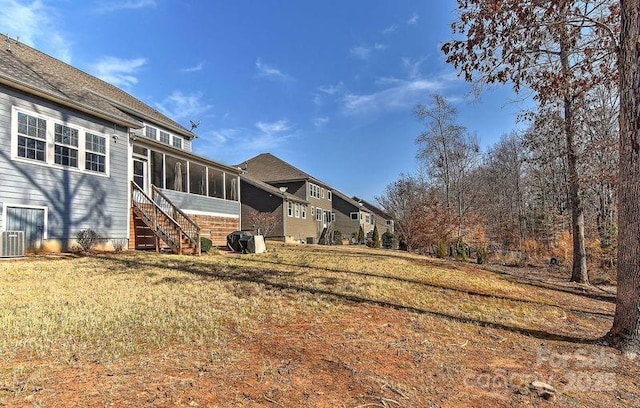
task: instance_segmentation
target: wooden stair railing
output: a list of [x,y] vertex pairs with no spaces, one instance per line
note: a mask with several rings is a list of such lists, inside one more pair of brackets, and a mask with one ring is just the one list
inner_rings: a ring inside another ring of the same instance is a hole
[[183,254],[188,250],[192,249],[194,254],[199,255],[200,251],[199,229],[198,225],[179,209],[165,196],[154,186],[152,186],[152,194],[153,198],[148,196],[136,183],[132,181],[131,185],[132,197],[131,195],[132,210],[153,233],[159,239],[165,242],[175,253]]

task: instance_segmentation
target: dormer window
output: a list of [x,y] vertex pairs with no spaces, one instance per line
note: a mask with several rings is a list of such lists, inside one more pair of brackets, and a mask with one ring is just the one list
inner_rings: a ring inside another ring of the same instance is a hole
[[170,135],[168,132],[160,131],[160,142],[169,145],[170,143]]
[[144,135],[148,138],[155,140],[157,139],[157,130],[154,128],[149,126],[145,126]]
[[173,146],[179,149],[182,149],[183,143],[181,142],[183,142],[182,138],[180,138],[174,135],[173,138]]

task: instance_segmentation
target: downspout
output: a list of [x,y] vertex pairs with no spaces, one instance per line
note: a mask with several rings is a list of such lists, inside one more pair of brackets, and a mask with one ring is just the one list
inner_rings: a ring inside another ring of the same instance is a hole
[[286,242],[287,236],[286,232],[287,230],[286,226],[287,218],[287,202],[283,192],[282,197],[282,217],[283,237],[285,244]]

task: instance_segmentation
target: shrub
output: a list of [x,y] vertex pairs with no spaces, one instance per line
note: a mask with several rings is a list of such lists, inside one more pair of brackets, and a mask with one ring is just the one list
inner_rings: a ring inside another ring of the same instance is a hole
[[127,239],[113,239],[112,242],[113,247],[115,252],[121,252],[125,247],[128,244]]
[[333,234],[333,244],[336,245],[342,245],[342,233],[339,231],[334,231]]
[[395,237],[394,234],[389,231],[385,231],[387,232],[383,233],[381,239],[382,247],[387,249],[391,249],[393,246],[393,241]]
[[200,240],[201,252],[205,252],[205,253],[210,251],[213,245],[211,239],[210,239],[206,237],[200,237]]
[[359,230],[357,236],[357,240],[358,244],[364,244],[365,242],[365,238],[364,231],[362,225],[360,225]]
[[100,237],[98,233],[92,229],[88,228],[80,231],[76,233],[76,240],[82,252],[89,252],[99,243]]
[[380,241],[377,225],[375,225],[372,234],[372,247],[377,248],[381,247],[380,246]]

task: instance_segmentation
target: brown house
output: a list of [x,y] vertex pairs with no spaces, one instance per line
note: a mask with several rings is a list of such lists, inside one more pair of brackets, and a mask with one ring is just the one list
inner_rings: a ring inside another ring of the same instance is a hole
[[277,218],[276,227],[267,237],[281,239],[287,242],[298,242],[317,243],[322,241],[332,233],[335,217],[332,204],[333,194],[332,190],[328,185],[286,162],[268,153],[263,153],[248,160],[239,166],[245,174],[241,178],[242,216],[241,220],[243,229],[254,229],[254,222],[252,218],[258,213],[268,213]]
[[374,205],[369,202],[354,196],[353,200],[359,203],[369,212],[373,215],[373,224],[377,225],[379,234],[381,235],[386,232],[394,233],[394,222],[392,217],[384,211],[378,207]]

